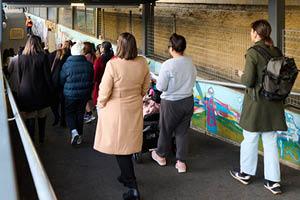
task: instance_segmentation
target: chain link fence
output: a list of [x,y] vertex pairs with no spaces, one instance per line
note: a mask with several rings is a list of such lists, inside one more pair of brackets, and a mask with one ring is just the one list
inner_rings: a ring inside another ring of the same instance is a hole
[[[217,24],[212,24],[204,22],[193,17],[181,17],[174,14],[169,14],[159,15],[154,12],[153,22],[150,20],[147,29],[147,45],[149,57],[162,61],[170,58],[168,50],[168,42],[171,34],[175,32],[186,37],[187,43],[186,55],[191,57],[197,67],[198,75],[203,78],[213,80],[239,83],[240,79],[236,74],[236,70],[243,70],[245,63],[245,54],[247,50],[251,45],[250,34],[249,28],[220,26]],[[105,12],[104,19],[104,23],[100,26],[104,28],[105,38],[115,44],[119,34],[125,31],[133,33],[136,38],[139,50],[142,50],[142,30],[143,26],[141,13],[136,12],[133,14],[128,12],[124,13],[116,12]],[[288,56],[295,58],[296,62],[300,65],[300,30],[284,30],[284,53]],[[287,100],[288,104],[300,109],[300,97],[292,95]],[[294,87],[295,92],[300,91],[300,75]]]
[[175,32],[186,37],[187,43],[186,55],[191,57],[197,67],[199,76],[202,77],[222,81],[239,82],[239,77],[235,76],[236,69],[243,69],[245,61],[244,55],[251,44],[250,39],[249,29],[241,28],[233,28],[219,27],[208,24],[204,24],[193,18],[181,18],[174,15],[168,16],[154,16],[154,31],[147,34],[153,34],[153,36],[148,36],[148,38],[153,38],[153,40],[149,40],[148,44],[150,48],[154,49],[153,53],[151,57],[161,60],[167,60],[170,56],[168,50],[168,42],[171,34]]
[[[289,57],[293,57],[299,69],[300,65],[300,30],[284,30],[283,33],[283,50],[285,55]],[[300,108],[300,96],[290,95],[286,102],[288,104],[294,107]],[[300,92],[300,75],[298,75],[298,77],[294,86],[293,90],[297,92]]]

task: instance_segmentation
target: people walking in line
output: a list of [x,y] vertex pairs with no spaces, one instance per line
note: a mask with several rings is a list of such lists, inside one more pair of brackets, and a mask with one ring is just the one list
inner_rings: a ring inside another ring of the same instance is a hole
[[[241,144],[240,157],[240,169],[236,170],[231,170],[230,173],[235,179],[246,185],[250,183],[252,178],[256,173],[258,154],[258,149],[259,137],[262,137],[264,152],[264,178],[265,176],[264,186],[274,194],[282,193],[280,183],[280,168],[277,144],[277,131],[286,131],[287,129],[284,112],[284,102],[280,100],[278,101],[271,101],[266,99],[260,93],[262,86],[263,75],[267,60],[255,49],[250,47],[246,54],[246,62],[244,72],[240,71],[238,73],[241,77],[241,81],[246,87],[240,121],[239,123],[243,130],[244,139]],[[278,57],[282,55],[281,51],[277,48],[273,46],[273,42],[270,36],[271,32],[271,27],[267,20],[257,20],[251,24],[251,39],[255,46],[258,46],[262,48],[274,57]]]
[[193,88],[196,78],[196,69],[192,62],[191,58],[184,56],[184,52],[186,48],[186,41],[184,37],[175,33],[170,36],[168,48],[172,58],[166,61],[162,64],[156,86],[158,90],[162,92],[161,96],[160,119],[159,123],[160,131],[158,142],[156,150],[152,151],[152,158],[161,166],[167,165],[166,158],[171,148],[171,144],[173,133],[175,134],[176,144],[176,159],[177,161],[175,166],[179,173],[186,172],[186,164],[188,149],[188,137],[187,133],[193,113],[194,104],[193,93]]
[[32,30],[33,24],[33,22],[30,16],[27,16],[25,26],[26,24],[27,36],[29,36],[33,34]]
[[137,56],[137,48],[136,41],[133,35],[129,33],[123,33],[119,35],[117,42],[117,50],[116,57],[107,62],[104,74],[100,86],[97,104],[98,108],[98,120],[94,145],[95,150],[108,154],[115,155],[122,174],[117,178],[120,183],[129,188],[128,192],[123,194],[123,200],[139,200],[140,196],[134,170],[132,159],[132,154],[141,151],[143,138],[142,134],[143,124],[143,111],[142,113],[143,97],[147,91],[149,86],[150,78],[149,70],[147,62],[145,58],[141,56]]
[[30,36],[28,39],[22,54],[18,59],[18,66],[17,70],[18,74],[18,80],[19,86],[17,92],[17,100],[19,108],[25,120],[25,123],[32,139],[34,141],[35,122],[35,118],[38,117],[39,138],[39,142],[43,144],[45,137],[45,133],[46,115],[47,109],[51,104],[51,99],[53,90],[52,86],[51,75],[49,65],[48,57],[44,52],[41,46],[40,39],[36,36]]
[[103,44],[98,45],[97,48],[96,57],[97,57],[94,63],[94,81],[93,98],[93,102],[96,107],[98,95],[99,90],[99,86],[100,84],[105,70],[106,64],[114,55],[114,54],[111,43],[107,41],[105,41],[101,43]]
[[93,85],[93,65],[89,62],[86,59],[82,52],[83,48],[83,44],[79,42],[74,45],[71,49],[72,56],[68,57],[61,70],[60,75],[60,83],[63,87],[63,91],[65,102],[66,121],[71,133],[71,145],[78,145],[82,143],[83,127],[83,118],[86,104],[91,94]]

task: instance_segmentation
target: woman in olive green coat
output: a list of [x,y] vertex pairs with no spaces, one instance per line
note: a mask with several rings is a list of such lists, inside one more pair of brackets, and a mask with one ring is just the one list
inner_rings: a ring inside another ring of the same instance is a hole
[[[240,166],[240,170],[230,170],[232,177],[244,184],[249,184],[251,177],[255,175],[256,171],[258,155],[258,142],[261,134],[264,148],[264,171],[265,179],[264,186],[274,194],[278,194],[281,193],[280,184],[280,171],[279,158],[277,144],[277,131],[286,131],[287,129],[284,112],[284,101],[270,101],[265,99],[260,93],[262,85],[263,75],[263,71],[268,61],[254,48],[249,48],[246,54],[246,62],[244,72],[240,71],[241,81],[246,87],[242,111],[240,121],[240,125],[243,129],[244,140],[241,144]],[[251,24],[251,39],[254,44],[263,48],[267,51],[274,57],[281,56],[281,52],[276,48],[273,45],[272,39],[270,38],[271,28],[270,24],[265,20],[257,20]]]

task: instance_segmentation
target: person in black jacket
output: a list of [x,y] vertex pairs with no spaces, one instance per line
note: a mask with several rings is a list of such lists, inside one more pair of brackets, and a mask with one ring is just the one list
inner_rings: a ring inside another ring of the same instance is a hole
[[46,112],[46,108],[50,106],[51,102],[52,91],[53,91],[50,71],[48,59],[42,48],[38,37],[33,35],[28,38],[25,48],[23,52],[19,57],[18,62],[18,83],[20,84],[17,90],[17,96],[18,104],[19,108],[23,115],[28,130],[34,142],[35,117],[38,117],[39,135],[39,142],[43,144],[45,136]]
[[[60,72],[64,63],[66,62],[67,58],[71,55],[70,50],[71,49],[63,48],[62,49],[58,49],[54,52],[56,52],[56,56],[51,64],[51,75],[53,83],[54,89],[54,98],[53,103],[51,106],[52,111],[54,115],[54,121],[52,125],[54,126],[58,124],[59,120],[61,121],[61,126],[65,126],[65,110],[63,94],[62,88],[60,84]],[[61,113],[59,113],[59,104],[61,107]]]
[[[65,104],[63,92],[62,88],[59,82],[60,76],[60,72],[63,65],[69,56],[71,56],[71,47],[76,43],[74,43],[70,40],[66,40],[64,43],[58,46],[58,49],[48,54],[48,56],[50,64],[52,80],[54,85],[54,96],[53,105],[51,105],[51,108],[54,115],[54,121],[52,125],[56,126],[60,119],[60,126],[64,127],[66,126],[65,115]],[[59,112],[59,104],[60,106],[60,115]]]
[[66,120],[71,133],[71,145],[81,144],[82,140],[83,128],[83,120],[85,109],[86,104],[91,95],[93,84],[93,65],[89,62],[86,59],[82,54],[83,47],[83,43],[76,43],[71,49],[71,55],[64,64],[60,73],[60,83],[63,87],[63,91],[65,100]]

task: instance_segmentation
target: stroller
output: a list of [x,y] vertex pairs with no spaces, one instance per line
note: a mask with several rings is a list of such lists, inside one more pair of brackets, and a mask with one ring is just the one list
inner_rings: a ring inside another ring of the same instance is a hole
[[144,117],[143,136],[143,140],[142,151],[137,153],[133,154],[133,158],[137,163],[141,163],[142,161],[142,154],[148,151],[157,147],[157,143],[159,135],[159,117],[160,98],[161,92],[156,89],[155,84],[156,83],[151,82],[151,87],[148,91],[147,95],[144,98],[144,102],[143,111]]

